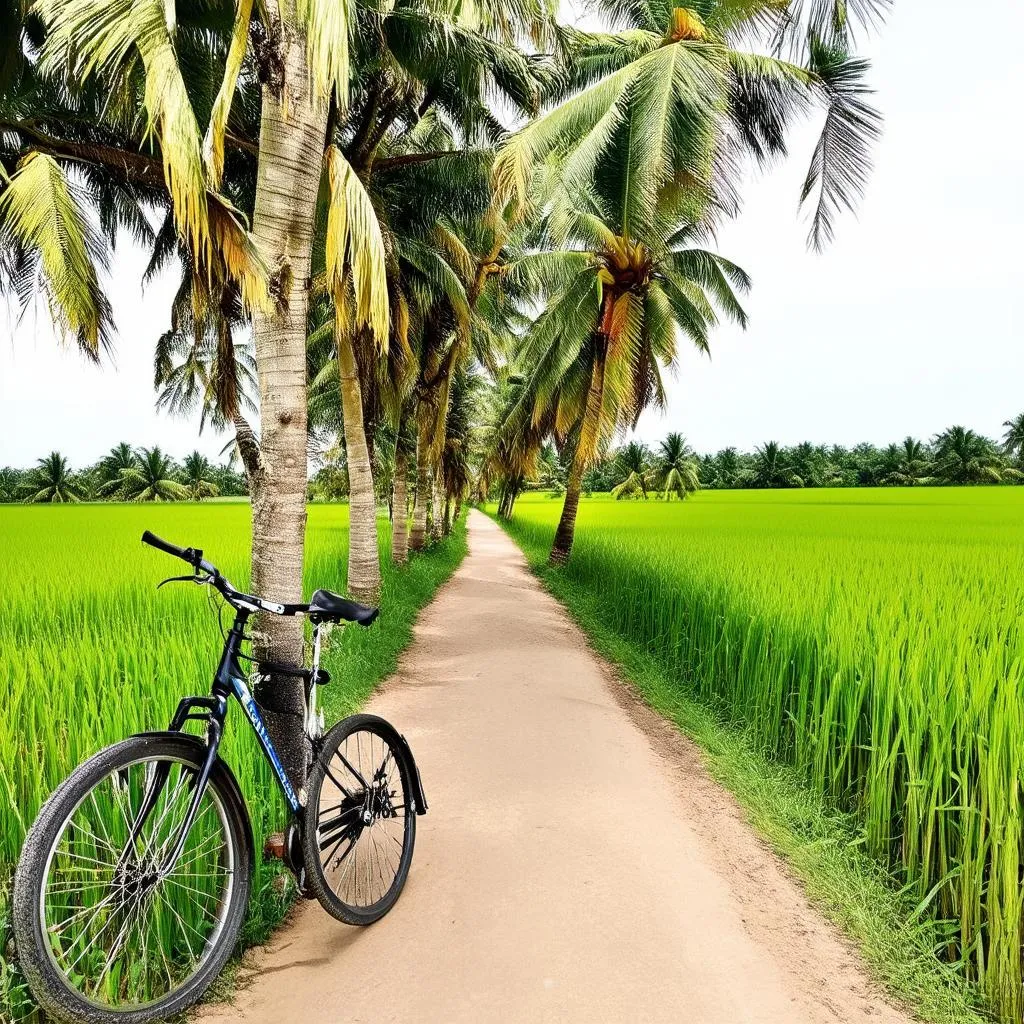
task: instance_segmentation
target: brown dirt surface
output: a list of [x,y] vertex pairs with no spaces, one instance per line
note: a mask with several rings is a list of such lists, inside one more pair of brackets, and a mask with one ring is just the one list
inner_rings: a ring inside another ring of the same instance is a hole
[[410,741],[422,774],[431,811],[420,820],[409,883],[394,910],[377,924],[363,930],[336,923],[315,904],[305,904],[267,947],[248,955],[234,1004],[202,1009],[202,1022],[477,1024],[484,1022],[665,1022],[695,1024],[909,1024],[911,1018],[881,996],[850,946],[812,907],[777,857],[752,832],[732,797],[710,778],[694,745],[638,701],[591,650],[564,610],[532,577],[520,552],[494,523],[476,511],[469,518],[470,555],[421,618],[397,674],[372,699],[367,710],[391,719]]

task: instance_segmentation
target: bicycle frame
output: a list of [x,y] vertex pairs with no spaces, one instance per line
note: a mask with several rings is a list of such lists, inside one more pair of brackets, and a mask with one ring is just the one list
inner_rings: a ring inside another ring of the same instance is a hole
[[[266,757],[271,765],[283,795],[292,813],[298,817],[302,815],[304,796],[297,794],[276,750],[249,687],[240,663],[241,645],[245,637],[245,626],[252,612],[245,608],[237,608],[234,621],[227,635],[209,697],[192,696],[181,699],[169,727],[170,732],[179,732],[188,720],[201,720],[207,723],[207,750],[203,765],[198,776],[187,813],[180,827],[178,839],[160,870],[165,873],[171,871],[180,855],[196,815],[217,758],[226,718],[229,698],[233,695],[240,703]],[[319,667],[321,623],[314,627],[313,663],[305,724],[307,733],[312,740],[316,728],[315,709],[316,678]],[[159,798],[166,780],[166,775],[154,780],[154,785],[144,801],[138,817],[137,828],[141,829]]]

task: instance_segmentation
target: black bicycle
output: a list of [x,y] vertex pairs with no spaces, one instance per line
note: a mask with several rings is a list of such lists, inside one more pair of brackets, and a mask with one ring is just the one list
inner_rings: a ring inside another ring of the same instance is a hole
[[[379,611],[323,590],[316,591],[308,605],[278,604],[238,591],[198,550],[174,546],[146,531],[143,542],[190,563],[194,573],[163,582],[187,581],[213,588],[235,611],[209,696],[184,697],[167,731],[139,734],[103,750],[75,770],[45,803],[26,838],[14,878],[12,917],[19,962],[39,1003],[52,1015],[65,1020],[140,1024],[177,1013],[197,1001],[231,956],[247,906],[256,854],[248,812],[235,776],[218,755],[231,696],[238,699],[273,770],[291,813],[282,853],[304,896],[317,899],[331,915],[348,924],[369,925],[393,907],[406,881],[413,854],[416,817],[428,809],[416,764],[406,740],[384,719],[364,714],[342,720],[325,735],[315,696],[330,675],[319,666],[322,632],[341,622],[370,626]],[[257,612],[308,616],[312,624],[312,668],[261,663],[256,671],[289,674],[303,679],[306,698],[305,728],[312,757],[305,786],[296,791],[273,746],[241,666],[247,621]],[[205,738],[181,731],[193,719],[206,723]]]

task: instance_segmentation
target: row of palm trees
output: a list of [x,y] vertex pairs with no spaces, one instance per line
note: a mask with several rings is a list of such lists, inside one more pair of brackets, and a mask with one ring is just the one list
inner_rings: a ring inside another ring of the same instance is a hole
[[[115,246],[127,232],[151,252],[146,277],[173,267],[180,282],[154,362],[160,405],[232,431],[247,475],[253,508],[252,585],[284,602],[301,601],[308,448],[342,448],[351,506],[348,587],[355,597],[374,600],[380,588],[376,509],[382,464],[393,465],[389,505],[401,511],[412,480],[412,524],[394,516],[394,557],[427,544],[430,520],[440,533],[469,486],[475,410],[485,377],[497,388],[499,410],[481,432],[483,486],[506,489],[530,474],[545,442],[569,454],[565,501],[551,559],[568,558],[583,478],[611,437],[665,397],[662,377],[683,338],[705,351],[721,316],[746,323],[739,299],[751,282],[741,269],[707,248],[717,223],[738,213],[744,165],[783,156],[790,126],[815,105],[824,112],[823,129],[801,194],[811,213],[811,245],[822,246],[863,187],[881,120],[869,104],[865,63],[851,51],[855,31],[883,15],[887,0],[780,0],[596,1],[608,30],[588,32],[559,23],[556,0],[358,0],[348,5],[329,0],[131,0],[40,0],[8,11],[0,85],[0,285],[21,301],[42,290],[59,326],[88,354],[99,359],[112,340],[111,310],[101,287]],[[298,781],[303,773],[301,726],[291,713],[301,686],[287,676],[271,679],[263,695],[269,728]],[[279,617],[260,626],[257,657],[286,664],[301,658],[301,624]]]
[[[771,441],[745,453],[729,447],[714,454],[698,455],[679,432],[670,433],[652,448],[637,439],[603,452],[583,476],[584,492],[609,492],[616,499],[659,497],[667,500],[682,499],[699,489],[943,485],[1024,484],[1024,413],[1007,422],[1001,443],[960,426],[949,427],[927,443],[908,436],[902,443],[879,447],[864,442],[852,448],[806,442],[788,448]],[[570,467],[565,456],[552,445],[545,445],[538,456],[535,474],[514,493],[502,494],[498,514],[510,517],[517,495],[528,488],[557,495],[565,492]]]
[[96,463],[76,472],[62,453],[55,451],[40,459],[32,469],[20,470],[10,467],[0,468],[0,502],[57,503],[76,503],[82,501],[126,501],[137,502],[196,501],[219,496],[246,494],[246,480],[228,465],[216,466],[200,452],[192,451],[179,464],[157,446],[136,448],[123,441]]

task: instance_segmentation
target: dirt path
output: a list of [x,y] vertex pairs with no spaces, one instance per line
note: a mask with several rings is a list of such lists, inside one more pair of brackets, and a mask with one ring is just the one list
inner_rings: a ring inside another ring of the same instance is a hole
[[774,857],[746,827],[732,799],[707,778],[692,747],[669,726],[638,705],[592,653],[561,607],[537,585],[511,541],[484,516],[473,511],[469,520],[470,556],[422,617],[401,669],[369,706],[405,731],[421,767],[431,811],[420,823],[411,878],[394,912],[369,930],[337,924],[315,905],[306,905],[270,947],[248,959],[249,978],[232,1006],[206,1009],[201,1020],[317,1024],[407,1022],[665,1022],[693,1024],[784,1024],[867,1021],[877,1024],[907,1024],[910,1019],[877,996],[849,947],[811,909]]

